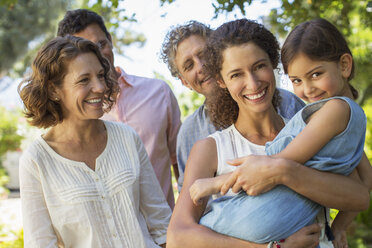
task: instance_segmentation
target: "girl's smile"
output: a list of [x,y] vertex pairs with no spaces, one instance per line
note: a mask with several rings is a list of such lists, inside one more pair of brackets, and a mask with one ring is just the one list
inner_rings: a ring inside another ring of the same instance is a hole
[[340,58],[340,62],[319,61],[311,59],[303,53],[299,53],[288,65],[288,75],[293,84],[295,94],[307,102],[314,102],[323,99],[336,96],[346,96],[352,98],[351,91],[346,79],[350,76],[350,71],[347,66],[347,63],[343,63],[346,58],[347,62],[349,54],[345,54]]

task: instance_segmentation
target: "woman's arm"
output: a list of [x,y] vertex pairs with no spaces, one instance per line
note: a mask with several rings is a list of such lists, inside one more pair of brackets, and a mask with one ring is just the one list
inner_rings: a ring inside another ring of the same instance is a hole
[[[194,205],[190,197],[189,188],[196,179],[203,178],[213,177],[215,173],[217,165],[217,154],[215,141],[211,138],[196,142],[192,149],[187,164],[185,174],[185,180],[170,222],[167,234],[167,248],[175,247],[179,248],[184,247],[191,247],[195,248],[200,247],[206,248],[210,247],[223,248],[239,247],[254,248],[266,248],[268,244],[257,244],[227,236],[217,233],[206,227],[198,224],[207,203],[206,199],[202,200],[202,204],[198,206]],[[310,248],[316,247],[320,233],[320,227],[316,224],[306,227],[289,237],[282,247]]]
[[[238,192],[241,188],[250,195],[258,195],[267,191],[280,184],[285,185],[300,194],[324,206],[345,211],[361,211],[367,209],[369,204],[369,194],[367,189],[363,184],[352,178],[341,175],[328,172],[323,172],[310,168],[291,160],[266,156],[251,155],[233,160],[229,164],[239,166],[232,174],[223,186],[221,191],[225,192],[231,187],[233,192]],[[352,174],[357,172],[354,170]]]
[[204,226],[198,224],[207,204],[207,200],[203,199],[201,204],[197,206],[193,204],[190,195],[189,188],[196,179],[213,177],[217,167],[217,154],[215,141],[211,138],[207,138],[200,141],[196,142],[191,151],[187,163],[185,173],[184,183],[175,207],[169,226],[167,234],[167,247],[175,247],[179,248],[184,247],[191,247],[195,248],[200,247],[213,247],[217,248],[222,247],[267,247],[264,245],[260,245],[254,246],[249,244],[249,242],[219,234]]
[[57,237],[54,231],[48,210],[45,201],[42,187],[36,164],[35,164],[30,160],[26,158],[27,154],[23,154],[19,161],[20,170],[19,174],[20,178],[20,190],[22,211],[24,235],[24,241],[27,247],[57,247]]
[[[346,235],[346,231],[348,227],[352,222],[355,218],[359,212],[348,212],[340,211],[333,222],[331,227],[335,238],[333,241],[335,248],[344,247],[347,243]],[[369,191],[371,190],[372,186],[372,168],[368,159],[364,152],[362,159],[360,163],[357,167],[357,172],[355,177],[359,177],[359,179],[365,184]]]

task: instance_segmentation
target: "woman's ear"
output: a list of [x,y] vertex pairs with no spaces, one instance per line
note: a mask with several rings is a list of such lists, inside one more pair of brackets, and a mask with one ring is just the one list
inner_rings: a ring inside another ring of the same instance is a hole
[[56,102],[60,101],[61,97],[60,99],[59,89],[58,89],[54,87],[50,87],[48,90],[48,94],[50,99],[53,101],[58,101]]
[[222,78],[216,80],[218,85],[219,85],[219,87],[223,88],[227,88],[225,83],[224,82]]
[[340,57],[340,64],[342,76],[347,79],[348,79],[351,73],[352,69],[353,59],[351,55],[352,54],[346,53]]

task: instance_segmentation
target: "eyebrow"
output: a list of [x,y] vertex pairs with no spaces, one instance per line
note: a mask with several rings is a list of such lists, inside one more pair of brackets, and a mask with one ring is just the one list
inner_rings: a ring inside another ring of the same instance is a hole
[[[305,77],[306,76],[313,73],[315,71],[321,68],[323,66],[321,65],[319,66],[318,66],[312,69],[305,73]],[[289,78],[297,78],[297,76],[292,76],[288,75]]]

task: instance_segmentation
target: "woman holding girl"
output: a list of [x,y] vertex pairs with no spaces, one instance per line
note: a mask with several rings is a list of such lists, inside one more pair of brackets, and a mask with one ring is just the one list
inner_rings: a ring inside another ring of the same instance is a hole
[[112,79],[109,63],[101,54],[98,47],[88,40],[71,36],[54,38],[39,51],[32,65],[32,75],[19,86],[20,95],[25,107],[25,113],[31,125],[48,129],[46,133],[36,139],[20,157],[20,187],[24,228],[24,239],[27,247],[73,247],[77,248],[98,247],[165,247],[166,233],[171,211],[165,199],[140,138],[130,127],[122,124],[103,121],[99,119],[113,104],[118,88],[116,80]]
[[[296,88],[304,82],[309,85],[309,80],[293,75],[307,75],[316,86],[311,94],[312,100],[318,100],[302,109],[290,120],[273,141],[266,144],[266,153],[274,157],[290,159],[315,169],[332,172],[345,175],[349,175],[360,162],[363,154],[366,119],[364,112],[351,98],[355,98],[352,92],[356,92],[348,82],[353,69],[352,56],[345,42],[339,41],[339,47],[330,45],[330,37],[335,37],[337,41],[341,35],[334,26],[324,19],[311,21],[312,30],[306,32],[313,34],[305,41],[324,46],[328,45],[327,49],[320,49],[314,45],[309,50],[323,50],[318,53],[327,56],[325,50],[332,54],[332,48],[339,53],[338,62],[324,62],[306,60],[303,55],[298,55],[301,63],[296,63],[291,70],[295,72],[291,77]],[[279,240],[285,238],[300,228],[314,221],[315,217],[321,209],[320,205],[305,198],[286,187],[281,185],[260,196],[247,196],[244,191],[235,197],[212,203],[212,210],[205,215],[200,222],[216,231],[240,238],[262,243],[272,240]],[[190,190],[195,203],[212,191],[219,193],[224,182],[223,178],[205,179],[196,181]],[[282,50],[283,59],[288,58],[289,49],[292,57],[296,57],[293,47],[289,48],[286,42]],[[207,47],[206,53],[212,54],[216,46],[212,45]],[[238,224],[239,228],[226,228],[230,222]],[[328,30],[327,36],[318,32],[322,27]],[[209,109],[213,111],[218,107],[213,103]],[[303,45],[297,40],[292,45]],[[293,32],[287,37],[293,41]],[[336,221],[336,225],[343,225],[343,222]],[[229,154],[229,150],[225,149],[223,154]],[[227,157],[220,156],[221,160],[227,160]],[[270,203],[281,207],[273,208]],[[208,61],[212,61],[216,57],[212,56]],[[301,93],[301,90],[297,89],[296,93]],[[211,67],[212,72],[215,67]]]
[[[220,133],[216,133],[194,145],[186,167],[184,188],[181,193],[172,217],[168,233],[168,243],[181,247],[183,243],[193,247],[199,247],[198,244],[203,243],[200,247],[226,247],[234,245],[234,247],[266,247],[248,243],[240,243],[235,239],[225,236],[220,236],[214,232],[198,223],[204,212],[207,202],[207,198],[202,198],[200,204],[193,204],[190,194],[190,187],[197,179],[208,178],[232,172],[235,168],[226,164],[226,160],[249,154],[264,155],[266,142],[272,141],[283,127],[286,121],[276,113],[275,106],[280,101],[277,96],[273,69],[277,66],[279,58],[278,52],[279,46],[274,36],[261,25],[251,21],[243,19],[224,24],[213,32],[208,42],[208,54],[206,60],[209,69],[214,68],[211,73],[217,80],[221,88],[220,94],[215,96],[219,99],[212,101],[217,107],[210,105],[211,117],[214,122],[222,127],[229,127]],[[359,210],[365,208],[368,203],[368,194],[366,189],[362,184],[339,175],[317,172],[305,167],[294,161],[286,159],[280,159],[281,163],[286,165],[287,171],[303,171],[307,173],[306,181],[297,183],[293,188],[293,179],[281,182],[301,194],[321,204],[328,206],[337,206],[346,210]],[[347,184],[348,190],[340,193],[333,197],[327,197],[335,191],[335,185]],[[231,221],[224,227],[242,228]],[[298,245],[288,244],[288,238],[282,247],[302,247]],[[274,176],[268,182],[276,180],[273,168],[270,173]],[[177,232],[183,232],[183,237],[177,236]],[[307,247],[316,247],[316,242]],[[191,237],[199,242],[192,243]],[[239,210],[235,207],[231,211]],[[321,179],[327,176],[327,180]],[[213,189],[211,193],[217,192]]]

